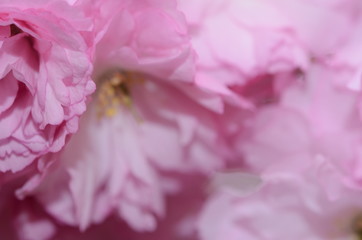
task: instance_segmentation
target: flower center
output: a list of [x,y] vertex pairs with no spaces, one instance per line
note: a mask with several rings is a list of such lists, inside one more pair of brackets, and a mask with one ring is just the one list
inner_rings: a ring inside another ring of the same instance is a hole
[[113,70],[103,75],[100,79],[98,88],[97,93],[97,114],[99,118],[104,116],[109,117],[113,117],[121,106],[131,109],[132,107],[132,100],[130,88],[135,82],[141,80],[135,73],[118,70]]

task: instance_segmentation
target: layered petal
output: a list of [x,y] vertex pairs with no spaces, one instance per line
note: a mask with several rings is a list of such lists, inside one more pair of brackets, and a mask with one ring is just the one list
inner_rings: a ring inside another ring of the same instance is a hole
[[92,67],[91,61],[92,47],[84,35],[85,27],[73,20],[80,16],[72,10],[68,13],[58,14],[55,10],[55,6],[71,9],[71,6],[60,1],[36,1],[32,3],[20,3],[20,1],[8,1],[0,3],[1,26],[4,32],[1,39],[0,70],[1,97],[0,118],[1,125],[0,142],[0,148],[1,172],[11,171],[15,172],[20,171],[47,153],[59,151],[64,146],[66,137],[77,131],[77,120],[84,111],[86,98],[94,89],[94,84],[90,78]]

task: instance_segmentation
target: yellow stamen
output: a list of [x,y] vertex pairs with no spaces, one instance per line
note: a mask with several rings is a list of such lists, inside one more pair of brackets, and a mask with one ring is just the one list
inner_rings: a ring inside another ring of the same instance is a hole
[[138,75],[134,73],[115,70],[117,71],[111,71],[107,73],[100,78],[97,94],[97,114],[99,118],[106,116],[107,117],[113,117],[118,112],[119,108],[123,106],[132,111],[133,115],[134,114],[132,99],[130,90],[131,86],[137,82],[143,82],[143,79]]

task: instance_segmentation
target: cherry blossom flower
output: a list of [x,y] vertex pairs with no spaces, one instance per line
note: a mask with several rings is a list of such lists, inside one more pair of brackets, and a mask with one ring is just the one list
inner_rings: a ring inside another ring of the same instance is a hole
[[[58,152],[64,145],[67,137],[77,131],[79,116],[85,111],[87,96],[93,92],[95,86],[91,78],[92,67],[91,58],[92,48],[90,39],[86,38],[83,34],[88,27],[86,21],[82,24],[76,22],[81,16],[68,5],[62,1],[37,1],[26,3],[22,1],[2,1],[0,5],[1,24],[0,44],[1,48],[0,113],[0,169],[2,173],[9,171],[18,172],[40,157],[50,152]],[[63,9],[67,14],[58,14],[59,9]]]

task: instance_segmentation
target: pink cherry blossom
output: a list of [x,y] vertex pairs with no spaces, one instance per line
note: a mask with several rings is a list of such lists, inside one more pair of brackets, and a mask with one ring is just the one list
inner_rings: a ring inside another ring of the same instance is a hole
[[140,72],[150,74],[161,79],[186,81],[189,82],[193,81],[194,55],[189,42],[189,37],[183,14],[179,11],[175,11],[176,7],[176,1],[168,0],[159,0],[153,1],[141,0],[139,1],[125,1],[116,8],[111,11],[114,16],[109,24],[109,28],[104,35],[97,47],[97,53],[95,74],[97,77],[112,68],[119,68],[119,66],[130,71]]
[[[361,157],[360,148],[362,143],[361,124],[359,113],[359,98],[356,92],[334,84],[336,79],[344,77],[333,69],[322,66],[314,66],[302,80],[296,81],[294,86],[285,91],[279,103],[264,109],[257,113],[252,122],[249,133],[243,135],[235,148],[241,150],[249,167],[254,171],[262,174],[284,172],[292,172],[297,173],[304,172],[321,159],[336,167],[343,177],[343,183],[354,188],[360,188]],[[329,179],[320,179],[326,183]],[[329,187],[324,189],[329,193]],[[332,196],[338,192],[331,192]]]
[[154,216],[162,217],[165,213],[164,194],[170,192],[179,191],[177,181],[160,176],[159,170],[175,172],[188,172],[197,171],[207,173],[211,170],[219,168],[223,165],[224,157],[223,149],[227,148],[221,137],[214,131],[218,128],[217,115],[200,106],[192,101],[179,90],[160,81],[147,78],[143,84],[132,87],[132,97],[134,112],[129,109],[121,109],[112,117],[104,117],[100,119],[97,113],[97,102],[92,103],[82,119],[80,129],[71,140],[59,156],[58,163],[54,165],[54,170],[49,170],[48,175],[36,192],[37,197],[46,207],[50,213],[61,221],[71,225],[78,225],[82,228],[86,228],[89,224],[103,221],[105,217],[114,211],[123,218],[135,229],[141,231],[154,229],[158,220]]
[[[198,86],[209,91],[218,93],[230,103],[244,107],[251,108],[255,105],[246,95],[249,88],[255,85],[259,88],[273,88],[273,74],[292,72],[298,69],[305,69],[309,63],[309,57],[307,52],[293,32],[292,27],[286,18],[270,3],[263,1],[214,0],[210,1],[197,0],[195,1],[179,1],[180,7],[185,13],[187,18],[193,46],[198,55],[195,80]],[[215,110],[221,111],[222,105],[207,105]],[[260,84],[264,85],[269,87],[261,87]]]
[[80,129],[72,138],[62,152],[49,157],[57,162],[45,171],[31,180],[18,192],[18,196],[34,195],[45,207],[49,214],[61,222],[84,230],[92,224],[100,223],[113,214],[126,221],[131,228],[137,231],[150,231],[156,228],[158,220],[165,216],[165,195],[178,192],[181,184],[173,177],[173,173],[190,173],[195,172],[208,174],[224,165],[229,156],[228,147],[224,138],[220,115],[204,107],[191,96],[207,95],[192,84],[194,54],[191,49],[184,20],[173,1],[168,4],[164,1],[138,1],[120,6],[103,37],[97,45],[95,68],[95,78],[99,87],[81,120]]
[[[315,177],[320,174],[312,166],[310,174],[300,175],[286,173],[265,177],[264,182],[259,190],[248,195],[242,196],[221,191],[215,193],[204,207],[198,225],[200,240],[243,239],[254,239],[269,240],[290,239],[317,240],[332,239],[345,240],[360,237],[361,231],[361,215],[362,205],[360,200],[361,192],[342,187],[343,195],[337,199],[330,199],[323,191],[324,186],[319,184]],[[339,186],[341,179],[336,178],[328,183],[332,186]]]
[[[339,83],[354,88],[360,88],[358,75],[361,71],[360,66],[362,61],[360,53],[361,43],[362,4],[355,0],[345,1],[341,0],[329,1],[314,0],[310,1],[298,0],[278,0],[272,1],[266,0],[248,1],[228,0],[215,0],[209,1],[198,0],[194,1],[179,1],[180,7],[186,15],[193,45],[198,55],[196,67],[196,82],[199,87],[218,94],[230,103],[252,109],[258,104],[249,98],[248,89],[253,88],[261,89],[260,84],[272,90],[280,83],[273,83],[275,74],[308,71],[310,64],[316,62],[322,62],[342,71],[346,74],[353,76]],[[222,111],[222,103],[209,105],[208,102],[222,101],[214,97],[204,104],[217,111]]]
[[298,39],[312,62],[322,62],[350,76],[343,81],[339,80],[338,84],[347,86],[351,88],[360,88],[359,77],[361,70],[362,57],[358,53],[361,49],[362,31],[361,33],[362,15],[362,2],[354,0],[331,0],[333,1],[318,0],[306,1],[300,0],[286,1],[288,0],[263,1],[273,5],[278,12],[280,16],[286,18],[289,24],[289,28]]
[[[15,240],[79,239],[216,240],[250,239],[273,240],[295,239],[308,240],[336,239],[344,240],[362,237],[362,205],[360,200],[362,187],[361,74],[362,3],[358,0],[74,0],[3,0],[0,6],[0,110],[0,206],[6,224],[0,225],[0,236]],[[87,100],[96,85],[98,90]]]
[[[10,171],[15,172],[22,170],[36,159],[49,152],[58,152],[64,145],[67,137],[78,129],[78,118],[84,112],[86,107],[85,103],[87,95],[93,92],[95,86],[90,77],[92,69],[89,40],[83,36],[85,25],[77,24],[75,20],[79,17],[70,6],[61,1],[34,1],[34,3],[24,3],[24,1],[3,1],[0,5],[0,19],[1,31],[0,38],[1,54],[0,59],[1,63],[0,76],[0,172]],[[65,14],[58,14],[56,9],[70,10]]]
[[[165,199],[167,204],[167,212],[165,216],[160,222],[155,230],[151,232],[140,232],[126,225],[125,222],[114,216],[109,217],[100,223],[92,226],[83,231],[79,231],[78,227],[73,227],[65,226],[54,221],[50,217],[41,219],[44,221],[48,220],[48,223],[52,223],[56,227],[55,231],[50,239],[55,240],[60,240],[64,239],[71,240],[96,240],[100,238],[115,239],[115,240],[120,238],[144,240],[168,240],[166,239],[182,240],[186,239],[190,240],[194,240],[198,239],[196,233],[196,217],[205,199],[206,191],[203,191],[206,180],[202,175],[181,174],[178,179],[182,181],[181,191],[177,193],[172,194]],[[26,226],[31,226],[31,222],[27,222]]]

